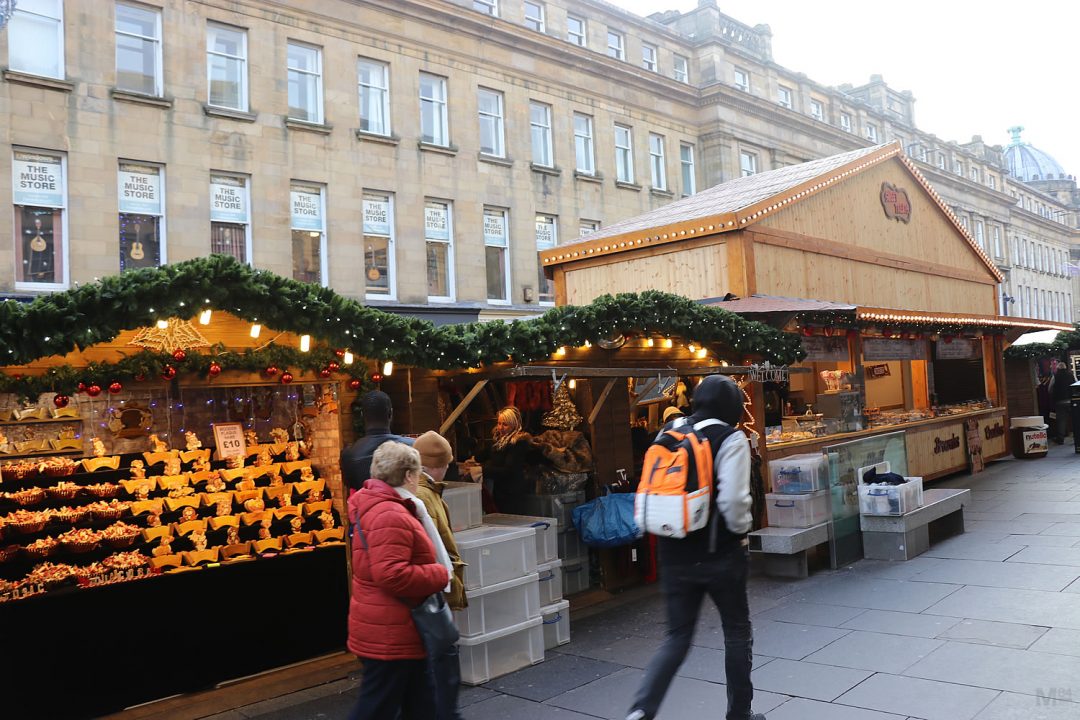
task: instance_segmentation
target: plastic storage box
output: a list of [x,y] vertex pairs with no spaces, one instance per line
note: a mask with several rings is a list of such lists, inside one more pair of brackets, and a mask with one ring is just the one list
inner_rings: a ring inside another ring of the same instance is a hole
[[858,488],[860,513],[864,515],[902,515],[921,507],[923,503],[922,477],[906,478],[907,482],[900,485],[872,484],[860,484]]
[[831,494],[829,490],[821,490],[808,494],[788,494],[770,493],[766,494],[766,503],[769,526],[791,528],[808,528],[827,521],[830,516],[830,506]]
[[564,563],[561,569],[563,577],[563,592],[566,597],[589,589],[591,584],[590,564],[587,558],[580,562],[570,565]]
[[520,528],[488,525],[455,533],[455,539],[462,559],[466,564],[464,580],[466,590],[473,590],[520,578],[536,572],[535,531],[531,528]]
[[540,662],[544,659],[544,635],[541,617],[536,617],[514,626],[483,635],[471,637],[462,637],[459,641],[459,659],[462,684],[478,685],[495,678]]
[[562,570],[563,562],[560,558],[537,566],[540,604],[544,606],[559,602],[563,597],[563,575]]
[[540,614],[539,584],[538,575],[534,573],[523,577],[476,590],[468,594],[468,607],[454,612],[454,619],[461,636],[474,636],[497,631],[520,624]]
[[581,540],[579,533],[575,530],[571,529],[558,534],[558,557],[567,565],[576,563],[588,558],[588,549]]
[[558,538],[560,527],[556,518],[529,516],[496,513],[484,515],[483,520],[484,524],[534,528],[536,534],[537,562],[542,563],[548,562],[559,557]]
[[572,510],[585,502],[585,493],[581,491],[549,495],[535,495],[527,494],[522,496],[523,505],[527,510],[527,514],[532,516],[549,517],[555,518],[558,522],[561,530],[574,527],[572,517]]
[[449,512],[449,518],[452,531],[456,532],[478,527],[482,524],[482,502],[481,493],[482,485],[477,483],[461,482],[447,482],[442,497],[447,504]]
[[570,642],[570,625],[569,600],[563,600],[541,609],[545,651]]
[[826,455],[811,453],[791,456],[769,461],[771,485],[774,493],[783,494],[798,494],[814,492],[828,488],[828,464]]

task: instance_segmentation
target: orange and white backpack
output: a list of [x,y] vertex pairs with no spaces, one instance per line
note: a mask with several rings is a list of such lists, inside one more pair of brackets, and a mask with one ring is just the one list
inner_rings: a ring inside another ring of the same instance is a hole
[[713,459],[715,453],[712,444],[702,431],[707,427],[717,425],[727,428],[725,424],[715,419],[706,419],[691,426],[686,423],[663,432],[648,449],[645,455],[641,477],[635,498],[634,513],[635,521],[644,532],[671,538],[685,538],[689,533],[704,528],[709,520],[716,482]]

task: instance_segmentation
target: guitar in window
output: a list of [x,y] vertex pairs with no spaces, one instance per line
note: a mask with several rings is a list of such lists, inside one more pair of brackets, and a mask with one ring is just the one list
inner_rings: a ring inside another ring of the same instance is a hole
[[140,235],[140,223],[134,223],[134,237],[129,254],[133,260],[140,261],[144,259],[145,255],[143,245],[139,239]]
[[368,252],[368,263],[366,271],[367,279],[371,282],[378,282],[382,277],[382,273],[376,264],[375,257],[375,252],[373,246],[369,245]]

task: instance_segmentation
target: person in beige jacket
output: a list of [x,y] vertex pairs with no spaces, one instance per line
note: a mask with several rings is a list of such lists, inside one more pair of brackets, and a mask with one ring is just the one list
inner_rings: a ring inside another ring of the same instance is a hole
[[[448,506],[441,496],[445,486],[443,479],[453,457],[451,446],[446,439],[434,431],[428,431],[415,440],[413,447],[419,452],[423,469],[418,490],[414,493],[423,503],[434,523],[455,571],[450,575],[450,588],[446,595],[447,602],[453,610],[464,609],[467,605],[463,579],[465,565],[460,556],[451,527]],[[440,657],[429,659],[435,681],[435,691],[438,708],[437,720],[461,720],[457,708],[457,698],[460,681],[460,673],[457,646]]]

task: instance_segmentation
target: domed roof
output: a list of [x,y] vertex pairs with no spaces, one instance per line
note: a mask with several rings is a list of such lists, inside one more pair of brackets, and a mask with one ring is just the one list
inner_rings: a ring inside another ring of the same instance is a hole
[[1045,152],[1034,147],[1028,143],[1021,141],[1020,134],[1024,128],[1020,126],[1015,126],[1008,129],[1012,137],[1009,145],[1004,149],[1004,158],[1007,166],[1012,176],[1023,182],[1057,179],[1065,178],[1066,174],[1063,168],[1055,159]]

